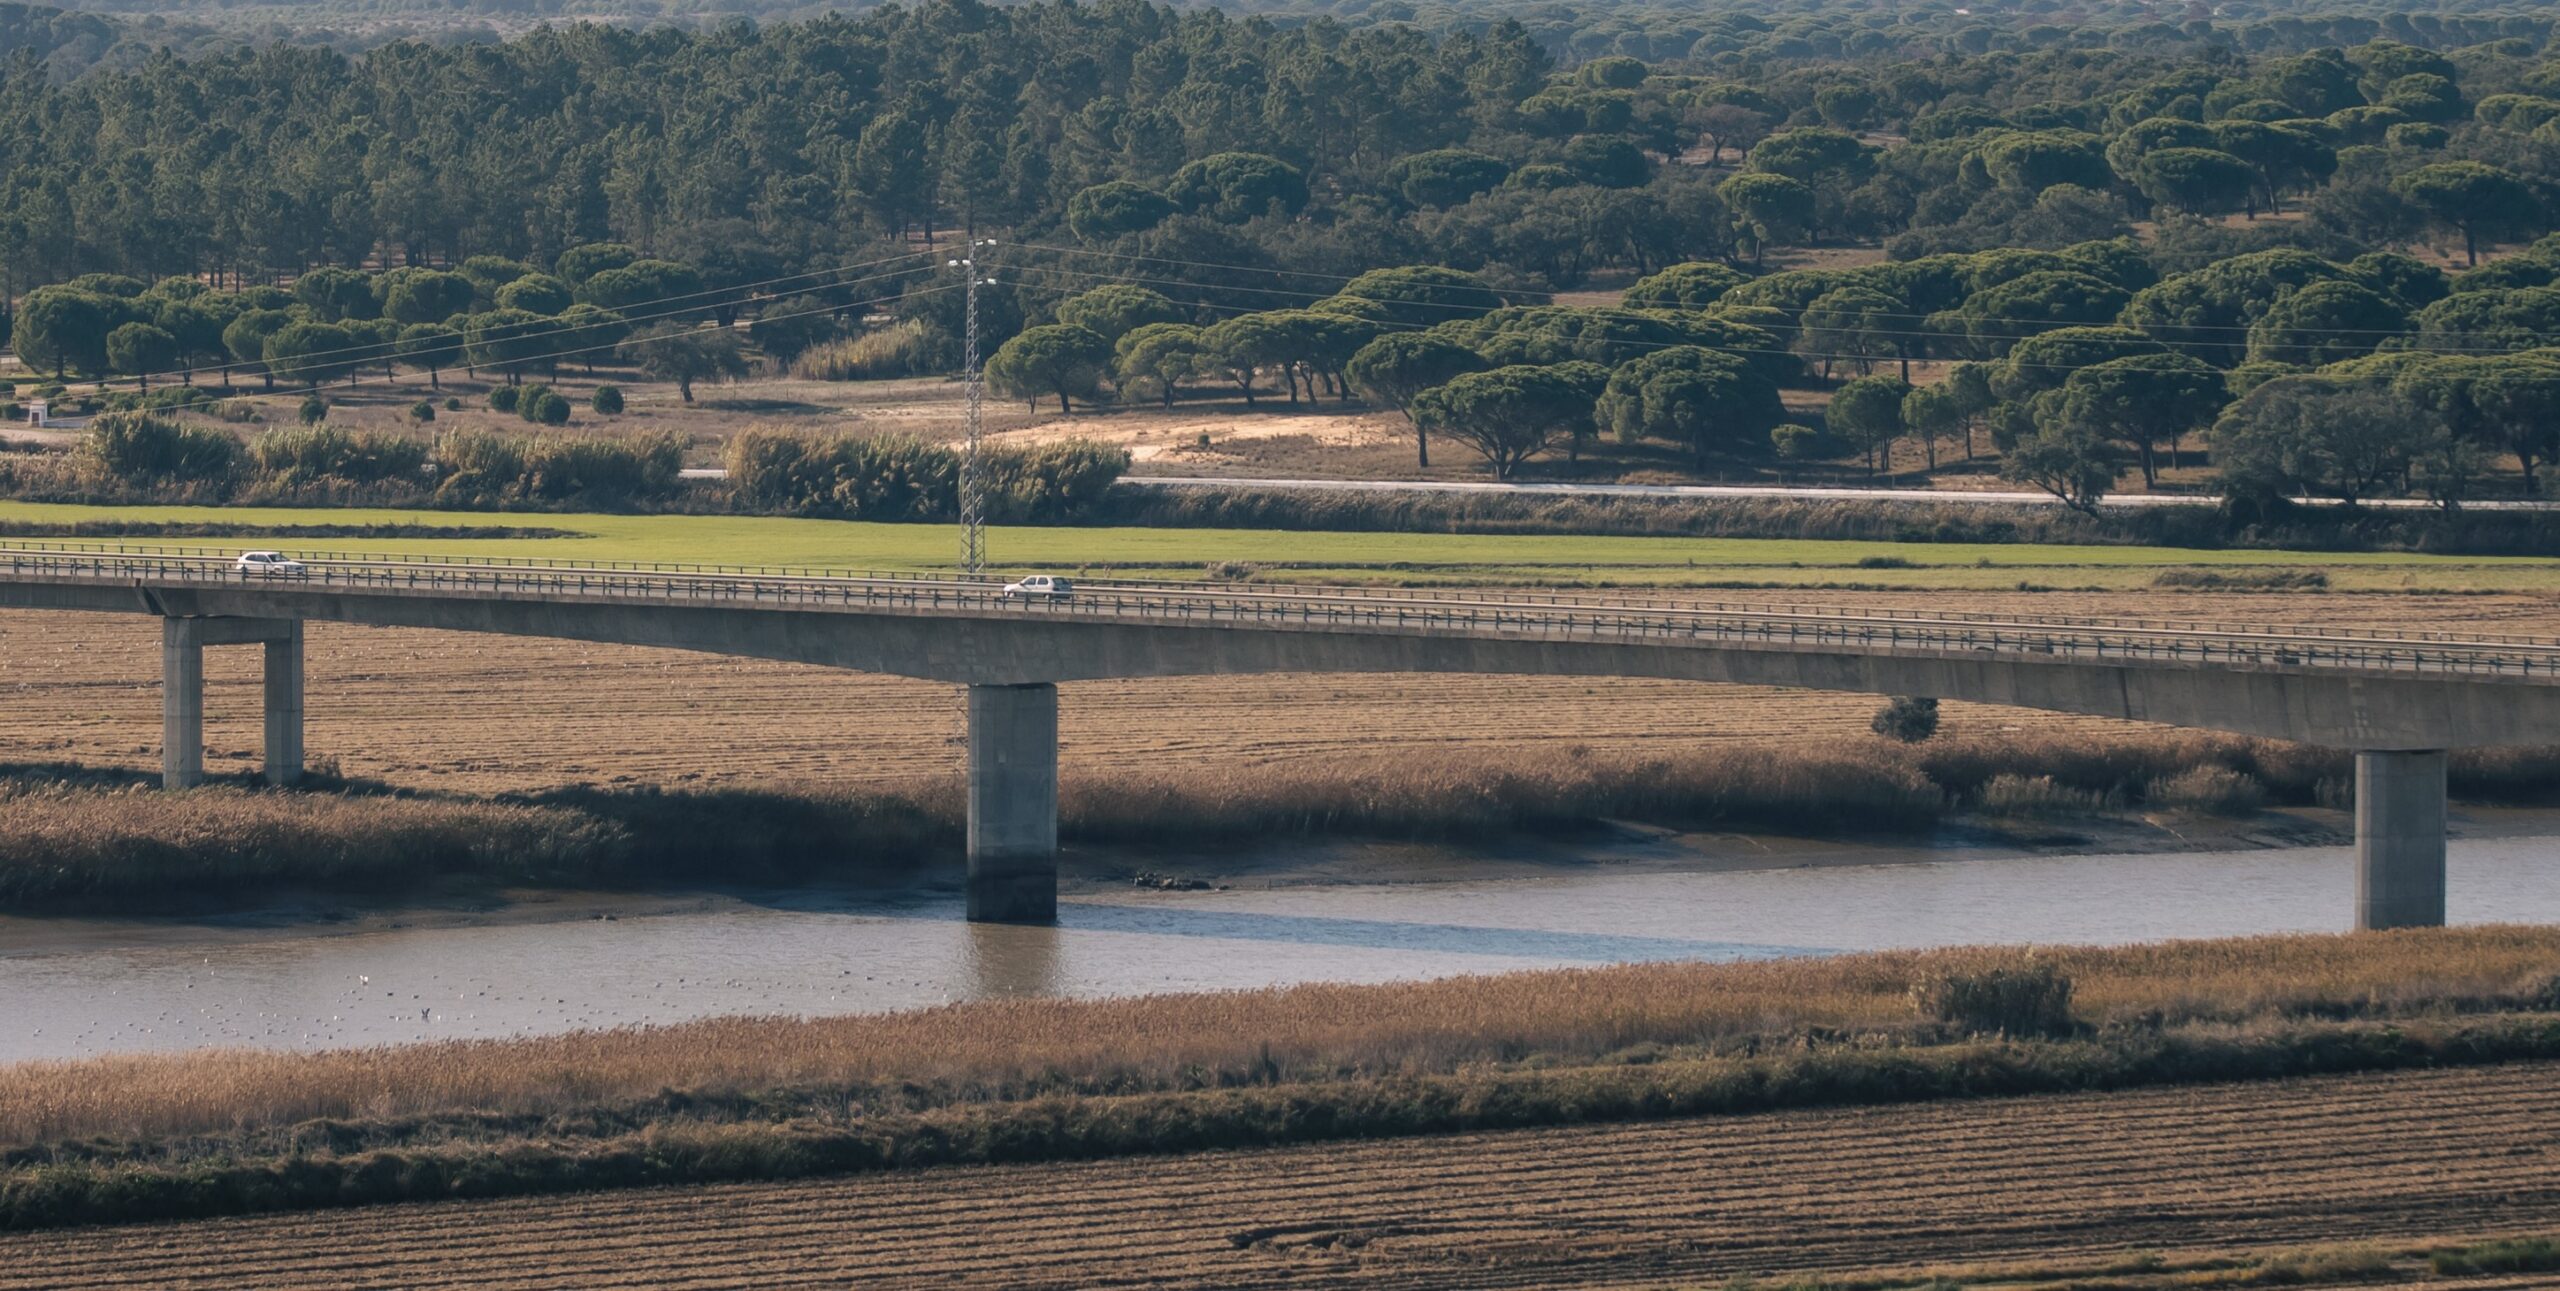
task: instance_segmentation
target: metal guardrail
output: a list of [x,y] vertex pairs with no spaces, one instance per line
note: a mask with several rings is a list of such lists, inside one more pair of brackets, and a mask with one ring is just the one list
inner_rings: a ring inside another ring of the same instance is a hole
[[[2204,636],[2242,635],[2388,644],[2511,645],[2560,651],[2560,638],[2527,635],[2163,619],[2134,616],[2050,616],[1939,610],[1805,606],[1764,602],[1704,601],[1613,591],[1542,592],[1443,588],[1399,588],[1383,591],[1337,585],[1265,583],[1217,584],[1194,579],[1079,578],[1078,587],[1150,590],[1170,593],[1339,600],[1382,599],[1398,603],[1525,606],[1828,618],[1861,623],[1879,621],[2071,630],[2097,629]],[[851,567],[717,564],[361,552],[266,547],[314,565],[425,567],[548,572],[590,572],[909,583],[1000,588],[1006,577]],[[0,539],[0,559],[20,553],[159,557],[231,567],[241,547]]]
[[2560,683],[2560,642],[2531,639],[2072,620],[1966,614],[1616,600],[1498,593],[1399,593],[1114,581],[1080,583],[1073,598],[1006,597],[998,581],[900,572],[877,575],[709,567],[499,562],[431,557],[302,555],[307,570],[299,576],[243,575],[230,552],[36,549],[0,547],[0,578],[124,586],[259,588],[702,605],[940,613],[961,617],[1035,616],[1074,620],[1575,640],[1845,648],[1874,654],[1970,655],[2370,673],[2509,677]]

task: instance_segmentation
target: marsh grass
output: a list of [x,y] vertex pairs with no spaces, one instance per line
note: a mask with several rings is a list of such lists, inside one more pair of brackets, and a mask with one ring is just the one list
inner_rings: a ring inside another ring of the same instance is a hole
[[1406,1077],[1350,1077],[1209,1087],[1193,1084],[1128,1093],[956,1098],[921,1110],[873,1107],[839,1089],[778,1090],[722,1103],[665,1092],[647,1104],[592,1106],[534,1121],[474,1115],[303,1124],[277,1134],[236,1131],[171,1141],[54,1143],[0,1154],[0,1229],[668,1184],[767,1179],[937,1166],[1061,1160],[1837,1106],[2022,1095],[2560,1058],[2560,1022],[2541,1014],[2466,1019],[2301,1024],[2223,1033],[2189,1026],[2071,1040],[1944,1042],[1882,1047],[1828,1046],[1631,1065],[1512,1065]]
[[314,886],[347,893],[394,893],[456,880],[532,885],[622,885],[665,882],[787,882],[827,875],[901,877],[952,846],[960,809],[931,792],[881,793],[819,788],[782,792],[731,790],[697,793],[574,789],[501,799],[406,795],[360,785],[287,792],[228,783],[168,794],[137,778],[56,770],[0,778],[0,909],[163,912],[249,898],[274,885]]
[[2152,807],[2224,815],[2246,815],[2265,806],[2268,797],[2264,786],[2248,773],[2220,766],[2201,766],[2148,782],[2142,797]]
[[2560,1270],[2560,1238],[2541,1237],[2500,1240],[2429,1252],[2429,1265],[2436,1274],[2451,1276],[2474,1276],[2505,1273],[2530,1273]]
[[[1619,820],[1839,836],[1919,834],[1957,812],[2050,821],[2143,807],[2242,814],[2264,804],[2343,806],[2353,767],[2346,753],[2230,736],[2169,731],[2101,741],[2075,736],[1934,740],[1916,746],[1879,738],[1820,748],[1719,745],[1664,755],[1624,756],[1569,746],[1486,751],[1461,762],[1359,756],[1279,764],[1205,763],[1148,773],[1067,774],[1061,785],[1061,835],[1075,843],[1138,846],[1321,837],[1470,841]],[[859,787],[784,782],[760,789],[575,788],[489,798],[401,793],[362,783],[283,793],[236,783],[165,795],[140,778],[58,766],[0,770],[0,909],[164,909],[247,895],[259,884],[299,883],[380,893],[451,881],[597,885],[895,880],[955,857],[964,831],[965,792],[955,776]],[[2560,748],[2459,751],[2451,758],[2450,783],[2458,800],[2530,805],[2560,798]]]
[[2122,799],[2112,793],[2074,787],[2057,781],[2053,776],[2002,772],[1986,781],[1974,799],[1977,809],[1991,816],[2030,819],[2053,819],[2090,816],[2123,808]]
[[[1627,1054],[1684,1060],[1837,1049],[1895,1049],[1963,1035],[1914,1009],[1915,985],[2017,969],[2017,949],[1963,949],[1721,964],[1673,963],[1554,970],[1381,986],[1321,984],[1269,990],[1080,1001],[1005,998],[888,1015],[817,1019],[719,1018],[659,1027],[308,1053],[242,1050],[132,1055],[0,1066],[0,1151],[65,1140],[144,1140],[308,1123],[470,1115],[556,1119],[613,1107],[919,1110],[954,1103],[1421,1077],[1607,1062]],[[2495,926],[2343,936],[2299,936],[2038,950],[2036,960],[2069,986],[2068,1017],[2093,1036],[2193,1025],[2233,1035],[2310,1020],[2413,1019],[2543,1008],[2560,929]]]
[[1923,1017],[1972,1032],[2022,1036],[2068,1036],[2078,1028],[2070,1008],[2074,986],[2071,978],[2050,961],[2022,955],[2013,963],[1929,965],[1916,973],[1911,989],[1912,1004]]

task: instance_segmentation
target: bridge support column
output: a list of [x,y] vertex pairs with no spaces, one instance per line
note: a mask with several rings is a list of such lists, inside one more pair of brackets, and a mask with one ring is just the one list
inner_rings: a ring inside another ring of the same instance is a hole
[[261,644],[264,648],[264,777],[270,784],[292,784],[301,778],[304,765],[304,626],[301,620],[230,617],[167,617],[163,621],[163,784],[168,789],[188,788],[203,783],[204,649],[210,645]]
[[2356,839],[2358,890],[2355,928],[2361,930],[2444,925],[2446,918],[2446,754],[2441,751],[2359,751],[2356,755]]
[[970,685],[967,690],[968,824],[967,918],[972,922],[1055,923],[1057,900],[1057,694],[1054,683],[1022,685]]
[[203,619],[164,618],[163,625],[163,784],[168,790],[195,787],[203,781]]
[[304,623],[299,620],[285,621],[283,634],[264,641],[264,778],[269,784],[281,786],[299,783],[304,773]]

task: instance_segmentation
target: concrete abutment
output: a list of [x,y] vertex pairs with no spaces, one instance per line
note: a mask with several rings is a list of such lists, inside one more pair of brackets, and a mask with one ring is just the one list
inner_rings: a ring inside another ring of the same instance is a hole
[[1058,712],[1055,684],[968,685],[967,689],[967,919],[976,922],[1054,924],[1057,910]]
[[304,770],[304,625],[302,620],[229,617],[164,617],[163,622],[163,785],[172,789],[189,788],[204,782],[204,648],[217,645],[260,644],[264,655],[264,723],[263,776],[270,784],[285,785],[300,781]]
[[2355,925],[2356,930],[2443,926],[2446,921],[2447,761],[2444,751],[2364,751],[2357,751],[2355,815],[2358,880]]

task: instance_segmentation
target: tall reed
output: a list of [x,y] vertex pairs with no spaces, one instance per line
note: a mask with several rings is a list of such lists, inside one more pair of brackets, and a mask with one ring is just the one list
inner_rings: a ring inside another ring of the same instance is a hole
[[[967,1101],[1464,1072],[1485,1067],[1663,1052],[1750,1053],[1820,1035],[1840,1044],[1926,1038],[1937,1024],[1914,1009],[1914,986],[2015,970],[2020,952],[1998,947],[1719,964],[1669,963],[1550,970],[1388,985],[1321,984],[1253,991],[1077,1001],[1004,998],[887,1015],[815,1019],[721,1018],[658,1027],[307,1053],[236,1049],[0,1065],[0,1150],[37,1143],[213,1134],[331,1119],[376,1121],[434,1116],[561,1117],[650,1104],[660,1114],[743,1098],[742,1113],[794,1103],[776,1091],[826,1089],[840,1109],[903,1110]],[[2266,1026],[2308,1019],[2433,1017],[2473,1011],[2552,1008],[2560,928],[2502,926],[2334,936],[2292,936],[2038,950],[2038,971],[2069,985],[2069,1014],[2099,1032],[2130,1025]]]
[[[1580,749],[1524,748],[1478,753],[1461,762],[1351,757],[1277,764],[1200,764],[1147,773],[1067,774],[1061,784],[1061,833],[1075,842],[1138,846],[1301,836],[1468,840],[1617,819],[1836,835],[1925,831],[1955,810],[2060,817],[2138,807],[2244,812],[2263,802],[2330,806],[2353,778],[2348,754],[2235,736],[2169,731],[2110,739],[2027,736],[1902,743],[1876,738],[1837,748],[1713,746],[1664,755],[1615,755]],[[162,909],[260,882],[306,882],[378,891],[452,875],[548,883],[789,882],[821,874],[850,879],[900,877],[956,850],[964,827],[963,794],[956,776],[871,787],[800,784],[698,790],[576,789],[485,799],[350,792],[271,792],[226,785],[174,796],[52,769],[0,775],[0,909],[152,902]],[[2480,802],[2545,803],[2560,797],[2560,748],[2469,750],[2450,761],[2455,796]]]

